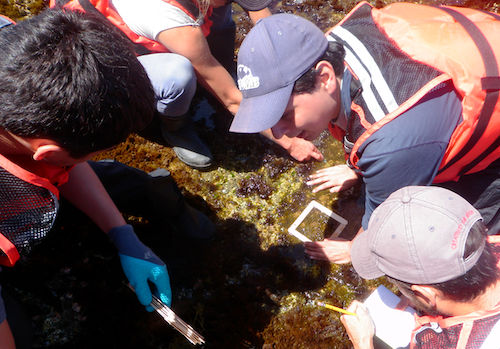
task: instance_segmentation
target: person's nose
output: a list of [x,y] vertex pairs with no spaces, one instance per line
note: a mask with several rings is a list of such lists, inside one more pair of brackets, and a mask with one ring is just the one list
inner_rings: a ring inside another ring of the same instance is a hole
[[280,139],[289,132],[290,132],[290,128],[285,125],[282,121],[281,121],[271,128],[274,138],[279,139]]

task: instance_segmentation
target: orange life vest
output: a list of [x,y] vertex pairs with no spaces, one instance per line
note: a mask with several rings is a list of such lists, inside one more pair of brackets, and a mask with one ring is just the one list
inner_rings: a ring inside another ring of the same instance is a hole
[[50,166],[39,163],[39,173],[35,174],[28,171],[1,155],[0,156],[0,185],[4,188],[0,192],[0,238],[0,264],[7,266],[13,266],[22,254],[28,253],[35,246],[46,236],[52,227],[58,211],[59,192],[57,186],[67,182],[69,169]]
[[[329,40],[341,42],[346,48],[346,64],[361,84],[359,93],[351,108],[357,119],[354,123],[358,130],[349,138],[354,144],[348,160],[355,167],[360,155],[357,151],[363,142],[381,127],[400,115],[413,106],[432,89],[444,82],[451,80],[462,99],[463,121],[456,129],[452,135],[434,183],[456,180],[461,176],[483,170],[500,156],[500,104],[498,99],[500,86],[499,68],[500,56],[500,16],[485,11],[453,7],[436,7],[405,3],[395,3],[382,9],[376,9],[366,2],[361,2],[346,17],[326,35]],[[329,127],[333,135],[339,137],[334,127]]]
[[[136,44],[138,44],[145,48],[147,51],[136,50],[138,54],[147,53],[171,52],[164,46],[156,41],[136,34],[128,27],[113,7],[109,5],[109,0],[89,0],[85,1],[81,0],[50,0],[49,5],[51,7],[60,6],[62,5],[66,8],[73,10],[77,10],[87,12],[91,12],[85,9],[85,2],[90,3],[111,22],[121,30]],[[210,33],[210,27],[212,23],[209,18],[212,12],[212,8],[211,6],[204,19],[204,23],[200,26],[205,37]],[[183,6],[177,0],[161,0],[177,7],[194,19],[196,19],[194,15]]]

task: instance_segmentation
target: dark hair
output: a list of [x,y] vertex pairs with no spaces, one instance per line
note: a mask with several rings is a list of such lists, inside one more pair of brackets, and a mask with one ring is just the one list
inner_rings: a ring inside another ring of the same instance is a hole
[[[429,285],[443,292],[449,300],[460,302],[469,302],[481,295],[492,285],[496,283],[500,278],[500,270],[497,266],[497,259],[493,253],[489,243],[485,241],[485,246],[482,254],[474,266],[464,275],[449,281]],[[471,228],[469,235],[466,242],[464,255],[469,256],[480,247],[487,237],[487,228],[481,221],[477,221]],[[397,280],[387,276],[388,280],[400,288],[408,289],[411,293],[411,284]]]
[[317,79],[319,71],[315,69],[317,63],[324,60],[329,62],[333,67],[336,77],[342,77],[344,68],[344,64],[345,50],[343,46],[339,43],[329,41],[327,50],[321,59],[320,59],[305,73],[298,79],[295,82],[293,93],[297,94],[306,93],[312,93],[316,88]]
[[121,142],[131,133],[141,130],[152,120],[154,113],[154,93],[149,79],[144,69],[134,54],[131,42],[122,32],[109,22],[89,14],[58,9],[47,9],[34,18],[4,28],[0,33],[0,126],[15,135],[26,138],[45,138],[53,140],[75,158],[80,158],[92,152],[107,149]]

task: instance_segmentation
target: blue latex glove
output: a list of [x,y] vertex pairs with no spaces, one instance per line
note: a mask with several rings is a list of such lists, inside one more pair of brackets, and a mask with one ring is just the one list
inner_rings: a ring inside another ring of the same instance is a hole
[[140,303],[144,305],[149,312],[155,310],[150,304],[152,301],[152,293],[149,285],[148,280],[152,282],[156,287],[156,294],[164,304],[170,307],[172,298],[169,276],[165,263],[148,247],[141,242],[136,235],[131,224],[113,228],[108,233],[109,240],[117,247],[123,270],[131,285],[134,289]]

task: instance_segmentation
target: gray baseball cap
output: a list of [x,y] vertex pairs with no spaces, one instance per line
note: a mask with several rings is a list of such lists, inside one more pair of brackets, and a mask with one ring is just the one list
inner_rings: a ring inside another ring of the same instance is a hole
[[386,275],[402,281],[414,284],[432,284],[448,281],[463,275],[473,267],[483,252],[484,245],[465,259],[464,256],[465,245],[471,227],[482,218],[478,211],[458,194],[443,188],[432,186],[409,186],[392,193],[372,214],[367,229],[354,239],[351,250],[351,258],[353,266],[360,276],[366,279],[372,279]]
[[277,14],[259,20],[241,44],[238,55],[238,87],[242,93],[243,98],[230,128],[230,132],[249,133],[257,133],[273,127],[282,117],[292,93],[295,81],[300,77],[322,58],[328,48],[328,42],[323,32],[315,25],[307,19],[291,14]]
[[14,21],[7,17],[3,15],[0,15],[0,29],[12,24],[17,24]]

